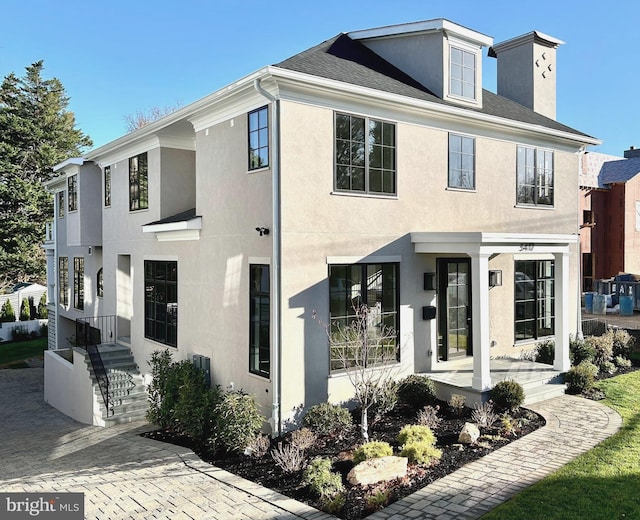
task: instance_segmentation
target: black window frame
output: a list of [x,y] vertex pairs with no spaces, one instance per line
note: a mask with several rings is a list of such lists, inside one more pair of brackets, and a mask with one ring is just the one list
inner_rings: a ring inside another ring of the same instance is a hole
[[268,106],[264,106],[247,113],[248,143],[248,170],[251,171],[269,167],[270,162],[269,137],[269,113]]
[[104,171],[104,207],[111,207],[111,166],[105,166]]
[[65,192],[63,191],[59,191],[58,194],[57,198],[58,210],[58,218],[64,218],[65,214]]
[[104,287],[103,268],[101,268],[97,271],[96,278],[96,293],[97,297],[103,297],[104,293]]
[[69,213],[73,212],[78,210],[78,183],[77,174],[73,174],[67,178],[67,187],[68,195],[67,199],[68,203],[68,209]]
[[148,155],[146,151],[133,157],[129,158],[129,212],[144,210],[148,209],[149,205],[148,186]]
[[532,260],[515,260],[514,265],[514,342],[532,341],[554,336],[555,332],[555,265],[554,260],[547,259],[541,260],[536,259]]
[[84,257],[74,257],[74,308],[78,310],[84,310]]
[[[351,325],[361,305],[366,304],[371,309],[380,304],[379,319],[374,325],[380,329],[384,328],[395,331],[394,362],[400,362],[400,264],[392,262],[374,262],[372,263],[340,264],[330,264],[328,270],[329,292],[329,333],[335,332],[339,327],[347,327]],[[339,353],[331,350],[341,347],[332,344],[329,353],[329,367],[331,373],[343,371],[345,360]],[[367,281],[366,299],[363,299],[362,290],[363,280]],[[375,319],[374,314],[368,311],[369,319]],[[389,299],[391,299],[393,310],[389,310]]]
[[[554,197],[555,155],[553,150],[522,145],[518,145],[516,153],[516,204],[520,206],[541,207],[554,207]],[[550,158],[550,168],[547,162],[547,158]]]
[[178,261],[144,260],[145,295],[144,297],[145,305],[144,317],[145,323],[145,338],[173,347],[177,347],[178,309]]
[[[397,196],[397,132],[396,123],[387,120],[341,112],[334,112],[334,191],[338,193],[359,194],[392,197]],[[344,130],[348,130],[348,137]]]
[[266,264],[250,264],[249,277],[249,372],[262,377],[269,378],[270,372],[270,266]]
[[68,307],[69,303],[69,282],[68,257],[64,256],[60,256],[58,260],[58,273],[59,295],[59,304],[63,305],[64,307]]
[[[453,189],[462,190],[468,190],[472,191],[476,189],[476,154],[475,137],[467,135],[453,133],[449,133],[448,144],[448,187]],[[465,186],[463,180],[467,172],[470,172],[471,178],[471,185]],[[466,168],[464,158],[471,155],[471,168]],[[455,150],[452,146],[452,140],[459,140],[459,150]],[[470,141],[472,148],[471,153],[464,149],[465,143]],[[460,180],[459,185],[452,182],[454,173],[458,175]]]

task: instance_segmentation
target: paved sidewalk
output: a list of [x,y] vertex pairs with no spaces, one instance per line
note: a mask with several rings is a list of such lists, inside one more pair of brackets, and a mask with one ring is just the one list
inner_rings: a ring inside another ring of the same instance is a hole
[[[0,427],[0,491],[66,492],[73,491],[85,493],[85,518],[101,520],[114,519],[206,519],[224,520],[281,519],[329,520],[335,518],[203,462],[191,450],[138,437],[143,424],[123,425],[107,429],[79,424],[43,402],[43,368],[0,370],[0,406],[3,416]],[[621,426],[621,419],[615,412],[598,403],[571,396],[563,396],[529,407],[544,415],[548,422],[545,427],[473,463],[371,516],[370,520],[431,519],[445,520],[477,518],[514,494],[545,476],[615,432]]]

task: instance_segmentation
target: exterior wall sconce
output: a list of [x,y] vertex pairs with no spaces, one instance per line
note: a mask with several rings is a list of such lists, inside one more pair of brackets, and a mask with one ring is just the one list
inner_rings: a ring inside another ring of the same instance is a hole
[[490,270],[489,273],[489,287],[503,286],[502,285],[502,271],[500,270]]
[[425,273],[424,272],[424,277],[423,286],[424,290],[435,290],[435,273],[429,272]]
[[256,227],[255,229],[259,234],[259,236],[262,236],[269,235],[270,231],[268,228],[262,227]]

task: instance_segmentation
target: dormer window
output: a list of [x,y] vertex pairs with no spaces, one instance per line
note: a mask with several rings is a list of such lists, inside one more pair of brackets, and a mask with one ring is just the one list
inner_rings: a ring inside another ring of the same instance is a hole
[[476,100],[476,54],[451,45],[450,50],[450,95],[465,98],[471,100]]

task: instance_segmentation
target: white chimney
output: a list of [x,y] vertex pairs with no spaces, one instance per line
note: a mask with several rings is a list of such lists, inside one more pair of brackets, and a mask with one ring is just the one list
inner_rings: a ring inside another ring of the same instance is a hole
[[497,71],[497,93],[530,108],[535,111],[552,119],[556,119],[556,48],[564,42],[538,31],[533,31],[523,35],[492,46],[489,50],[488,56],[497,58],[498,62]]

